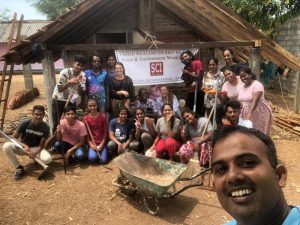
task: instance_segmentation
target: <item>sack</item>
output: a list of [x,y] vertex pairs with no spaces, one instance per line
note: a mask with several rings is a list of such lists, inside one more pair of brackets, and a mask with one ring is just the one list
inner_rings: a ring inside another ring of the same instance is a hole
[[156,155],[156,150],[153,150],[149,149],[145,152],[145,156],[153,158],[156,158],[157,154]]

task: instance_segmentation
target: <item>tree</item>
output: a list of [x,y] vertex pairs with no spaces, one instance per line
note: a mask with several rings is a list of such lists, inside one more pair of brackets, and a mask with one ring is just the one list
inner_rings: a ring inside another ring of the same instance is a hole
[[70,10],[71,7],[80,2],[80,0],[27,0],[33,2],[33,5],[38,11],[47,16],[47,18],[51,20],[55,20],[56,18]]
[[9,21],[10,19],[10,14],[9,16],[10,10],[6,8],[2,9],[0,9],[0,21]]
[[230,8],[242,17],[252,25],[259,29],[263,31],[269,36],[273,38],[276,30],[278,26],[290,19],[300,15],[300,0],[221,0],[226,6]]

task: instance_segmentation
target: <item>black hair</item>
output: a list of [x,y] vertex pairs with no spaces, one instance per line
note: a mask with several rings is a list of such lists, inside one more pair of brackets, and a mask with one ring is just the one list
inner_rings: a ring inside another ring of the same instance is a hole
[[229,51],[232,56],[234,56],[234,53],[232,49],[225,49],[223,52],[224,55],[225,51]]
[[212,147],[214,148],[217,143],[225,139],[231,135],[231,134],[238,133],[242,133],[246,135],[254,136],[263,142],[266,146],[268,158],[271,165],[274,169],[275,169],[278,164],[278,160],[276,150],[275,144],[269,136],[258,130],[252,128],[248,128],[241,126],[225,126],[221,129],[219,129],[214,132],[212,140]]
[[191,61],[195,60],[194,59],[194,56],[192,52],[188,50],[183,52],[182,52],[180,56],[181,61],[183,62],[182,57],[185,53],[186,54],[190,56],[191,57]]
[[240,72],[246,72],[244,73],[250,74],[252,79],[254,80],[258,79],[256,78],[256,74],[253,73],[251,69],[251,68],[246,65],[241,65],[239,66],[239,70],[238,74],[242,73]]
[[88,64],[87,63],[85,56],[81,55],[75,55],[74,60],[74,62],[78,62],[84,65]]
[[[164,105],[163,103],[162,109],[162,113],[163,111],[166,106],[170,106],[173,111],[173,106],[169,103],[165,103]],[[172,130],[174,123],[175,119],[175,115],[171,118],[171,121],[170,126]]]
[[214,63],[218,65],[218,59],[214,57],[215,58],[210,58],[208,61],[208,66],[210,62],[210,61],[214,61]]
[[90,60],[91,64],[93,61],[93,57],[99,57],[101,65],[103,63],[103,59],[99,52],[96,50],[95,52],[94,50],[90,56]]
[[226,65],[223,69],[224,73],[225,73],[226,70],[233,72],[235,75],[237,71],[235,71],[235,69],[231,66]]
[[145,114],[145,112],[144,108],[140,107],[137,107],[135,110],[134,114],[136,118],[136,114],[138,110],[140,110],[144,113],[142,114]]
[[74,111],[76,115],[76,107],[72,105],[69,105],[65,107],[63,113],[64,111],[64,114],[70,111]]
[[107,62],[110,57],[114,58],[115,61],[117,61],[115,55],[111,54],[109,54],[108,56],[107,54],[106,60],[105,58],[106,62]]
[[121,106],[120,108],[119,106],[118,113],[119,115],[121,111],[124,110],[127,112],[127,116],[129,117],[130,113],[127,107],[123,106]]
[[100,111],[97,100],[95,99],[93,99],[91,98],[87,100],[87,105],[90,101],[94,101],[96,103],[97,107],[97,111],[100,112]]
[[228,108],[231,107],[232,109],[236,109],[240,110],[241,108],[241,103],[240,102],[235,100],[230,100],[232,101],[228,101],[225,106],[225,108],[226,112]]
[[148,90],[145,88],[140,88],[138,91],[138,96],[140,96],[142,91],[146,91],[149,96]]
[[192,113],[190,114],[194,115],[194,116],[197,120],[199,117],[199,115],[195,112],[189,108],[187,107],[185,107],[182,113],[182,117],[185,113]]
[[97,51],[93,51],[89,58],[88,66],[91,70],[92,68],[93,58],[95,57],[99,57],[100,61],[100,65],[99,67],[101,71],[103,64],[103,59],[99,52],[96,50]]
[[43,111],[41,112],[45,113],[45,107],[41,105],[35,105],[34,107],[33,105],[33,111],[32,109],[33,113],[35,110]]

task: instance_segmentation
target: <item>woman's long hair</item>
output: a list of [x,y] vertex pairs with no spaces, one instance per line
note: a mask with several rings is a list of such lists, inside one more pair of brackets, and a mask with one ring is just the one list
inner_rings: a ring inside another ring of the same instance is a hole
[[115,67],[118,65],[122,67],[123,69],[123,73],[125,76],[125,68],[123,64],[123,63],[120,62],[116,62]]
[[[162,109],[162,113],[163,113],[165,106],[170,106],[173,111],[173,106],[171,104],[167,103],[165,103],[164,105],[163,103]],[[173,128],[175,119],[175,115],[171,118],[171,122],[170,124],[171,130]]]
[[[89,104],[89,102],[93,102],[92,101],[96,103],[97,107],[97,112],[100,112],[100,110],[96,99],[93,99],[91,98],[87,100],[87,104]],[[90,110],[87,111],[90,113]]]
[[[161,87],[160,85],[160,89],[162,87],[166,87],[169,93],[168,92],[167,98],[167,102],[164,104],[168,104],[167,103],[172,105],[172,110],[173,108],[173,104],[174,94],[170,92],[167,86],[166,85],[162,85]],[[163,101],[163,96],[162,99]]]
[[251,75],[252,80],[256,80],[257,79],[256,74],[254,74],[250,68],[251,67],[249,67],[245,65],[241,65],[239,68],[239,74],[242,72],[244,72]]
[[[197,119],[198,121],[199,115],[196,113],[198,112],[193,112],[193,110],[189,109],[191,108],[185,107],[183,112],[182,113],[182,117],[185,113],[189,113],[193,115],[195,119]],[[184,118],[183,118],[185,125],[186,123],[186,122]]]

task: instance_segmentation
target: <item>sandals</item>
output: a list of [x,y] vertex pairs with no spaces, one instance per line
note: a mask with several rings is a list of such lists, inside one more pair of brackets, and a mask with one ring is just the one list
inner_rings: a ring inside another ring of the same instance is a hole
[[23,166],[19,166],[16,170],[15,175],[15,180],[18,180],[22,179],[25,175],[25,171]]

